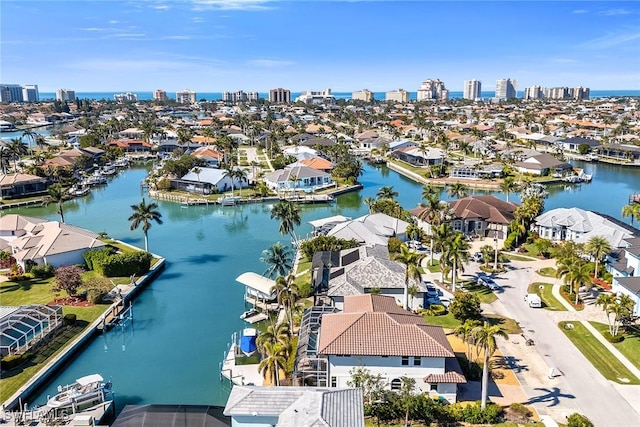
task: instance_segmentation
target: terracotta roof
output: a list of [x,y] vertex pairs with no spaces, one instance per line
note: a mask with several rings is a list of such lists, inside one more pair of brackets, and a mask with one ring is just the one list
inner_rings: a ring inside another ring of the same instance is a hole
[[[345,312],[323,315],[318,348],[318,354],[333,355],[410,356],[431,357],[454,357],[454,354],[441,327],[427,326],[422,317],[389,305],[396,302],[393,297],[366,294],[355,298],[371,298],[370,303],[359,300],[354,303],[348,301],[355,296],[345,296],[345,310],[353,309],[366,310],[361,312]],[[371,311],[367,309],[382,309],[386,307],[394,311],[390,313],[381,311]],[[391,300],[391,302],[378,301],[379,298]]]
[[466,383],[466,379],[463,375],[459,373],[454,371],[449,371],[451,372],[446,372],[442,374],[430,374],[424,378],[424,382],[429,383]]
[[380,312],[406,314],[407,311],[398,306],[394,298],[390,298],[378,295],[368,294],[363,294],[359,295],[355,295],[344,299],[343,311],[351,313],[374,312]]
[[467,219],[480,218],[493,223],[507,224],[514,219],[514,212],[518,205],[514,203],[504,201],[494,196],[486,195],[488,196],[475,196],[467,197],[450,202],[449,203],[457,218]]
[[320,157],[314,157],[316,158],[304,159],[300,160],[299,163],[310,168],[320,170],[325,170],[332,169],[333,167],[332,163],[329,161]]

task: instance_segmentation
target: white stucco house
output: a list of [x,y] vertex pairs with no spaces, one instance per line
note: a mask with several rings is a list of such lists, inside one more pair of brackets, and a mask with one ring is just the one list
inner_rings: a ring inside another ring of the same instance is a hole
[[532,231],[537,232],[540,237],[556,242],[567,241],[567,240],[579,243],[585,243],[591,238],[595,236],[600,236],[606,239],[611,245],[614,248],[625,246],[624,240],[628,238],[633,237],[633,233],[625,226],[611,220],[610,217],[574,207],[575,208],[557,208],[546,212],[536,217],[531,227]]
[[24,269],[27,262],[33,262],[39,265],[48,264],[56,267],[67,265],[84,263],[83,255],[85,251],[106,246],[104,242],[98,240],[98,234],[78,227],[56,221],[49,221],[42,219],[13,214],[0,217],[0,243],[15,258],[17,263]]
[[381,375],[387,389],[400,390],[402,376],[416,379],[416,387],[418,391],[428,393],[433,397],[445,399],[453,404],[457,399],[457,385],[466,382],[454,353],[441,327],[428,326],[422,317],[399,307],[394,298],[380,295],[365,295],[345,296],[343,312],[327,313],[322,316],[317,344],[317,356],[326,360],[326,377],[330,387],[346,387],[351,378],[353,368],[365,367],[374,375]]
[[300,427],[304,426],[359,427],[364,427],[364,415],[362,389],[356,388],[269,387],[246,386],[235,385],[232,389],[224,410],[224,415],[231,417],[231,427]]
[[334,185],[329,173],[306,166],[297,165],[293,167],[281,169],[268,173],[263,176],[264,183],[272,190],[278,192],[284,191],[305,192],[311,192]]
[[[221,193],[231,191],[233,184],[233,189],[237,190],[248,187],[248,177],[240,178],[234,177],[232,181],[232,178],[228,176],[227,171],[222,169],[206,167],[202,167],[197,174],[198,169],[194,168],[180,179],[172,179],[171,184],[172,188],[192,193],[204,194]],[[234,169],[241,169],[237,167]]]
[[409,224],[408,222],[399,219],[382,213],[374,213],[365,215],[352,220],[343,222],[337,225],[327,233],[327,235],[348,240],[355,239],[360,243],[368,246],[375,245],[387,245],[390,237],[395,237],[403,241],[407,240],[406,235],[406,230]]
[[616,252],[616,257],[610,257],[607,270],[613,274],[612,292],[619,294],[627,294],[635,303],[633,315],[640,316],[640,237],[634,237],[625,240],[626,246]]

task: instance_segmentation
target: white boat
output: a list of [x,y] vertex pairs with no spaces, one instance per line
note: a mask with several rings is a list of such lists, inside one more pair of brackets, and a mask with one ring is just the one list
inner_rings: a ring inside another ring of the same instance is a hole
[[88,177],[84,180],[83,181],[83,185],[93,186],[94,185],[102,185],[107,183],[107,178],[99,174],[95,174]]
[[77,413],[106,401],[108,396],[111,392],[111,382],[105,383],[103,377],[97,373],[79,378],[72,384],[64,386],[58,386],[58,394],[48,399],[46,406],[50,411],[53,411],[55,417],[58,417]]
[[114,166],[117,168],[125,168],[130,166],[130,163],[128,158],[126,157],[122,157],[117,159],[113,162],[113,166]]
[[232,206],[236,204],[242,199],[238,196],[227,196],[220,199],[219,198],[219,203],[224,206]]
[[69,188],[68,193],[73,197],[81,197],[87,195],[90,191],[90,187],[88,186],[83,185],[77,186],[78,185],[73,185],[73,186]]
[[100,174],[104,176],[112,176],[118,173],[115,167],[116,166],[110,165],[105,165],[105,167],[104,165],[100,171]]

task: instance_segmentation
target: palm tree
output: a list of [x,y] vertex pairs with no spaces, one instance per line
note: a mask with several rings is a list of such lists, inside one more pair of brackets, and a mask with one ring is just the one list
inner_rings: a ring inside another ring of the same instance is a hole
[[27,154],[28,150],[25,144],[23,143],[21,138],[12,138],[9,142],[5,142],[9,156],[9,158],[13,159],[14,163],[14,172],[17,173],[18,171],[17,167],[17,163],[20,159],[21,156]]
[[[431,252],[437,251],[443,253],[445,246],[454,236],[455,232],[449,223],[443,223],[432,229],[432,245]],[[442,281],[444,281],[444,272],[447,260],[442,253],[440,260],[442,276]]]
[[393,186],[385,186],[380,188],[376,195],[377,200],[378,199],[390,199],[392,200],[400,194],[398,192],[393,190]]
[[283,346],[279,343],[272,343],[268,342],[264,344],[263,351],[263,357],[259,364],[258,369],[265,380],[269,377],[271,377],[272,385],[279,386],[279,372],[286,368],[287,360]]
[[279,233],[283,235],[290,234],[293,240],[296,240],[294,229],[295,227],[300,225],[301,221],[300,212],[298,208],[293,202],[284,200],[279,202],[273,206],[270,217],[272,219],[276,219],[280,221]]
[[373,207],[375,203],[375,199],[374,199],[371,197],[367,197],[362,201],[368,206],[369,212],[369,214],[373,213]]
[[633,221],[636,220],[640,220],[640,203],[639,203],[634,202],[627,205],[623,206],[622,211],[622,215],[623,219],[629,216],[631,221],[631,225],[633,225]]
[[500,185],[500,188],[502,192],[506,194],[506,201],[509,202],[509,194],[516,191],[518,187],[518,186],[513,177],[506,177]]
[[454,334],[467,344],[467,348],[466,355],[467,359],[467,363],[470,364],[472,355],[471,348],[474,342],[473,341],[472,333],[474,329],[480,325],[480,321],[470,319],[466,319],[465,322],[454,329]]
[[293,320],[292,316],[295,305],[300,294],[298,286],[294,282],[295,277],[291,276],[286,277],[280,276],[276,278],[276,282],[269,292],[277,293],[277,298],[278,304],[284,308],[286,316],[290,325],[293,325]]
[[264,355],[265,353],[264,348],[266,343],[275,344],[277,343],[282,345],[286,352],[290,347],[290,342],[291,334],[290,325],[286,322],[281,322],[277,324],[269,324],[265,330],[259,334],[256,340],[256,344],[260,352]]
[[[620,327],[624,320],[630,318],[632,315],[635,304],[631,298],[626,294],[622,294],[618,296],[613,294],[606,294],[602,293],[597,298],[595,304],[602,307],[606,314],[609,328],[609,333],[613,336],[617,336]],[[613,322],[611,318],[613,314]]]
[[421,199],[429,201],[427,200],[429,200],[434,197],[439,197],[440,191],[438,188],[431,184],[427,184],[422,187]]
[[478,326],[474,328],[471,334],[473,340],[476,346],[482,350],[484,354],[483,372],[482,379],[482,386],[481,407],[483,410],[486,406],[487,400],[488,383],[489,361],[490,357],[493,355],[497,348],[496,339],[497,335],[508,340],[508,335],[497,325],[491,326],[486,320],[482,326]]
[[443,250],[441,258],[446,260],[446,264],[450,266],[452,270],[452,292],[456,292],[456,280],[458,271],[464,272],[464,266],[463,264],[469,260],[469,251],[470,245],[465,239],[463,233],[459,232],[455,232],[453,238],[444,242]]
[[556,274],[557,277],[562,277],[565,284],[569,286],[571,292],[575,292],[575,304],[577,305],[579,301],[579,288],[584,285],[590,286],[591,282],[591,270],[589,264],[578,258],[571,258],[558,263]]
[[31,144],[34,145],[36,144],[36,138],[38,134],[30,129],[27,129],[23,131],[21,140],[22,139],[26,137],[27,137],[31,140]]
[[600,236],[592,236],[586,243],[585,248],[588,254],[594,258],[595,262],[595,270],[594,277],[597,278],[598,276],[598,269],[599,263],[602,259],[605,256],[611,252],[612,248],[611,244],[604,237]]
[[468,187],[464,184],[460,182],[457,182],[450,185],[447,190],[449,197],[462,198],[466,197],[468,194]]
[[62,188],[61,184],[53,184],[47,188],[48,196],[44,199],[43,204],[47,205],[51,203],[57,203],[57,212],[60,216],[62,224],[65,223],[64,218],[63,206],[64,202],[71,199],[70,195]]
[[286,276],[292,267],[292,252],[288,246],[283,246],[279,241],[267,249],[263,251],[260,261],[268,265],[268,267],[263,274],[270,278],[281,276]]
[[393,256],[393,260],[397,261],[405,265],[405,279],[404,296],[403,307],[406,311],[409,308],[408,299],[409,292],[408,291],[410,278],[420,283],[421,277],[420,272],[418,268],[422,259],[423,259],[425,255],[414,252],[411,252],[406,245],[402,244],[400,248],[400,252]]
[[159,224],[162,224],[161,213],[157,211],[158,205],[154,202],[147,204],[144,198],[143,198],[141,203],[137,205],[131,205],[131,207],[134,212],[128,219],[131,223],[130,230],[136,230],[142,223],[142,228],[144,235],[145,247],[145,251],[148,251],[148,231],[151,227],[151,221],[154,221]]

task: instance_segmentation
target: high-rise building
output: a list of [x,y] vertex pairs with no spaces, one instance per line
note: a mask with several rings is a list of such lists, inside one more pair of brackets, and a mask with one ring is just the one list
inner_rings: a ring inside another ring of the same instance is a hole
[[496,84],[495,93],[495,98],[503,100],[513,99],[517,97],[517,81],[509,78],[497,80]]
[[75,91],[70,89],[59,89],[57,90],[56,91],[56,99],[57,101],[68,102],[73,102],[76,100]]
[[470,80],[466,80],[464,83],[463,98],[470,100],[477,100],[481,99],[481,81],[474,79]]
[[159,90],[155,90],[153,94],[153,100],[160,101],[167,101],[168,99],[168,97],[166,91],[158,89]]
[[22,94],[23,102],[39,102],[39,95],[38,86],[36,85],[22,85]]
[[259,92],[249,92],[245,93],[244,91],[240,90],[235,92],[222,92],[222,101],[226,102],[234,103],[247,102],[259,101]]
[[409,94],[406,90],[402,89],[400,89],[393,91],[389,91],[385,93],[385,100],[388,101],[392,101],[396,102],[405,103],[409,102]]
[[184,89],[186,90],[178,91],[176,93],[176,100],[178,103],[187,104],[192,104],[196,102],[196,92],[192,91],[189,89]]
[[570,98],[569,89],[568,87],[555,87],[551,88],[546,88],[546,97],[550,99],[566,99]]
[[23,95],[22,86],[17,84],[2,84],[0,87],[0,102],[10,103],[13,102],[23,102]]
[[128,102],[138,102],[138,95],[130,92],[126,93],[114,94],[114,101],[117,102],[121,103]]
[[588,100],[590,97],[590,89],[585,87],[579,86],[573,89],[573,98],[577,100]]
[[274,103],[280,103],[289,104],[291,101],[291,95],[290,90],[281,88],[271,89],[269,93],[269,102]]
[[525,88],[524,93],[524,99],[542,99],[544,96],[544,88],[538,85],[536,85]]
[[421,84],[417,92],[417,101],[432,100],[447,100],[449,96],[449,91],[445,87],[444,83],[438,79],[434,80],[428,79]]
[[374,93],[367,89],[364,89],[360,91],[356,91],[352,93],[352,100],[359,100],[367,102],[372,102],[374,99]]

